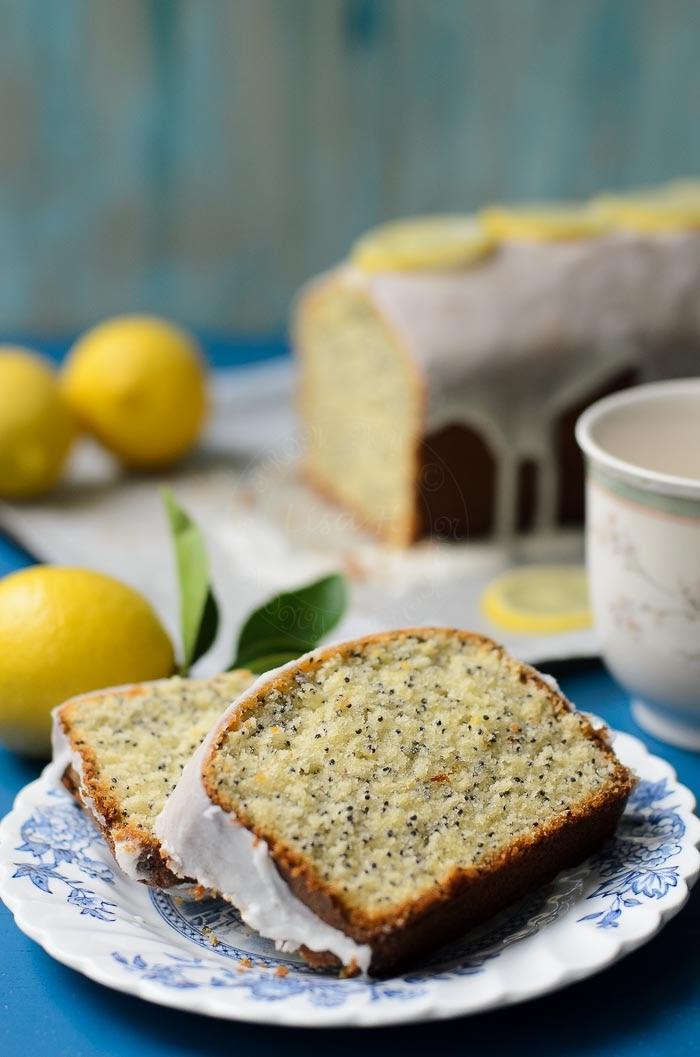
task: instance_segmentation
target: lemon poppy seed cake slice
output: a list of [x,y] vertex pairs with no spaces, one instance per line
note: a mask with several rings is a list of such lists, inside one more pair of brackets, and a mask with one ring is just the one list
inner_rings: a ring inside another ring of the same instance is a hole
[[164,864],[153,828],[154,821],[179,779],[185,764],[226,706],[251,684],[254,678],[248,671],[238,670],[205,680],[173,678],[98,691],[69,700],[55,710],[53,724],[53,754],[64,783],[99,826],[121,868],[131,877],[149,884],[165,887],[182,882]]
[[173,867],[233,901],[248,924],[287,950],[299,949],[314,964],[336,964],[377,974],[410,963],[591,854],[613,833],[634,781],[600,733],[533,669],[520,664],[489,639],[466,632],[437,628],[390,632],[319,650],[260,679],[229,708],[188,764],[155,827]]

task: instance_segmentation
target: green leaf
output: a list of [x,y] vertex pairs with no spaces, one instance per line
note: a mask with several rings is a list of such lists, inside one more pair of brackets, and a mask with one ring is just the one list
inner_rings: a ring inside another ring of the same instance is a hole
[[261,657],[247,663],[245,667],[254,674],[259,675],[285,664],[295,659],[300,655],[296,652],[282,652],[284,653],[271,654]]
[[332,574],[304,587],[277,595],[251,614],[240,632],[233,668],[244,667],[260,673],[293,659],[314,648],[324,636],[336,626],[344,614],[347,604],[347,589],[344,577],[340,574]]
[[210,586],[207,594],[191,661],[193,663],[206,654],[215,641],[219,623],[219,611],[217,602]]
[[179,590],[182,651],[181,673],[186,674],[190,668],[212,645],[218,629],[218,608],[209,581],[209,566],[204,539],[198,527],[179,505],[170,489],[162,488],[162,495],[174,542]]

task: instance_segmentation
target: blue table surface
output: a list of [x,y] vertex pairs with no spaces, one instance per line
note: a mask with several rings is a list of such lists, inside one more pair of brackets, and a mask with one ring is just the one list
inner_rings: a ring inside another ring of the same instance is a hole
[[[649,943],[599,975],[552,995],[511,1008],[445,1022],[368,1031],[283,1029],[209,1020],[200,1016],[164,1009],[104,988],[54,961],[16,928],[8,911],[0,904],[0,1057],[134,1057],[157,1057],[180,1054],[271,1053],[283,1046],[287,1057],[307,1055],[309,1047],[332,1045],[337,1054],[353,1053],[357,1045],[389,1055],[424,1054],[426,1046],[442,1053],[463,1052],[497,1057],[534,1052],[540,1057],[682,1057],[700,1054],[700,897],[696,890],[681,913]],[[666,746],[642,733],[631,718],[626,697],[597,662],[554,669],[566,693],[581,707],[596,712],[614,727],[642,737],[652,752],[664,756],[697,796],[700,792],[700,756]],[[19,789],[38,775],[39,766],[0,749],[0,816],[8,812]],[[283,353],[282,339],[267,343],[210,343],[210,359],[218,366],[236,366]],[[0,576],[32,563],[32,557],[0,533]],[[44,350],[60,356],[65,343],[55,343]]]

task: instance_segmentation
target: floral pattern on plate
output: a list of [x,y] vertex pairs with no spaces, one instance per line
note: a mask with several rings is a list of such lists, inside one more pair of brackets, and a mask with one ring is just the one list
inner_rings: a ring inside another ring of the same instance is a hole
[[217,899],[191,900],[176,893],[148,889],[122,876],[95,828],[63,789],[52,766],[22,792],[0,829],[0,893],[21,927],[55,957],[107,985],[161,1003],[227,1018],[304,1025],[374,1025],[465,1014],[542,994],[600,969],[650,937],[683,903],[698,872],[700,828],[691,793],[677,782],[671,768],[628,735],[617,735],[616,748],[623,760],[641,776],[614,840],[596,856],[435,955],[417,971],[386,980],[342,979],[309,968],[299,957],[278,952],[244,925],[233,907]]

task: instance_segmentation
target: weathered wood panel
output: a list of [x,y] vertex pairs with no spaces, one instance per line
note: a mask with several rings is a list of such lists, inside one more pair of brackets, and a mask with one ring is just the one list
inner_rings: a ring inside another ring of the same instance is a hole
[[355,235],[378,220],[407,212],[470,208],[491,198],[562,197],[700,172],[700,5],[694,0],[0,0],[0,330],[72,330],[109,312],[149,307],[211,329],[268,330],[283,324],[290,296],[304,278],[340,256]]

